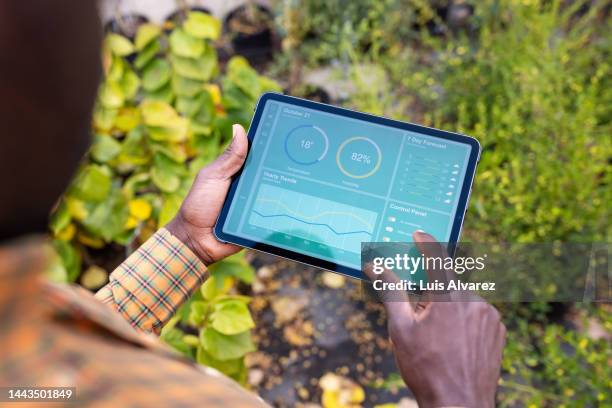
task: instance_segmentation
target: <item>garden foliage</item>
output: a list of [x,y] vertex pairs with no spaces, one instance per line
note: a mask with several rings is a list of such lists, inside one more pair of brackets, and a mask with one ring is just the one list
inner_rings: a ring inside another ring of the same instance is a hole
[[[165,30],[154,24],[141,25],[133,41],[112,32],[105,37],[103,55],[104,80],[100,88],[93,119],[93,144],[77,175],[53,214],[50,226],[55,239],[54,244],[62,262],[54,268],[55,276],[70,281],[77,281],[93,289],[105,283],[109,265],[97,265],[93,255],[122,248],[119,259],[125,256],[175,215],[197,172],[220,153],[231,137],[231,125],[236,122],[248,127],[254,105],[261,92],[280,89],[274,82],[257,74],[243,58],[231,58],[222,75],[213,42],[220,34],[220,22],[207,14],[194,12],[189,14],[182,25]],[[245,379],[243,356],[254,349],[250,334],[253,323],[248,307],[249,298],[235,294],[236,282],[251,283],[253,272],[240,253],[210,267],[211,278],[163,331],[162,338],[184,353],[205,364],[216,367],[240,381]]]
[[[612,235],[610,222],[612,138],[612,105],[610,51],[612,43],[608,2],[596,1],[487,0],[466,2],[473,12],[464,26],[453,26],[432,14],[437,2],[413,2],[402,18],[414,31],[408,34],[395,28],[393,15],[386,19],[360,17],[341,1],[311,2],[293,13],[302,12],[303,27],[332,27],[323,35],[287,30],[316,49],[297,48],[314,68],[322,61],[332,60],[343,68],[337,78],[351,81],[356,90],[345,103],[355,108],[475,136],[483,147],[462,239],[477,242],[609,242]],[[546,304],[542,302],[520,305],[498,304],[509,330],[498,403],[503,406],[604,406],[611,403],[610,347],[604,339],[593,338],[585,332],[590,324],[612,331],[612,318],[608,306]],[[581,332],[568,327],[566,311],[571,311],[573,321],[584,321]],[[390,13],[405,1],[376,2]],[[368,15],[373,17],[377,6],[371,6]],[[289,12],[284,19],[292,27]],[[326,15],[342,17],[326,21]],[[429,3],[430,9],[415,4]],[[429,23],[420,21],[430,15]]]

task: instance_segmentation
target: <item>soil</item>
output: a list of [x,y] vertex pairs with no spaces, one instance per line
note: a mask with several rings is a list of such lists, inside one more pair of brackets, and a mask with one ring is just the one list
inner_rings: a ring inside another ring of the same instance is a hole
[[354,280],[268,255],[251,252],[248,256],[257,273],[257,279],[252,288],[254,299],[251,306],[256,322],[254,336],[259,349],[246,360],[250,370],[249,382],[265,400],[277,406],[292,406],[309,402],[320,403],[321,399],[320,378],[331,372],[351,380],[364,388],[366,396],[363,406],[371,406],[388,402],[396,402],[410,394],[406,388],[392,389],[381,387],[381,381],[397,372],[387,333],[385,311],[381,304],[364,300],[359,282]]

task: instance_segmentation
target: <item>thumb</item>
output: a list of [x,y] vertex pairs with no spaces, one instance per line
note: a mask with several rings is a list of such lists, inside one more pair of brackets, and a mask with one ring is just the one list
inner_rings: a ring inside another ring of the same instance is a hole
[[232,127],[232,141],[223,153],[212,163],[207,167],[205,174],[207,178],[214,180],[228,180],[240,170],[246,159],[248,151],[248,139],[244,128],[238,124],[234,124]]

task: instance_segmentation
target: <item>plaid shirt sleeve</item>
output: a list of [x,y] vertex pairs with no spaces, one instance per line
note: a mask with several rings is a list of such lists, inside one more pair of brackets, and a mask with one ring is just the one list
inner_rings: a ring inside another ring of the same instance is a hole
[[133,326],[145,332],[159,333],[164,324],[173,316],[180,305],[190,297],[204,281],[207,269],[196,255],[163,227],[149,239],[110,275],[109,283],[97,292],[96,297],[103,302],[112,306]]

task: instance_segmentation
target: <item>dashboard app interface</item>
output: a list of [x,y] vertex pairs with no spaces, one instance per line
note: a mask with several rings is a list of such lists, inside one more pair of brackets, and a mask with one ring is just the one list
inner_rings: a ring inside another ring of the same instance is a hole
[[441,242],[448,241],[453,223],[471,149],[469,145],[271,100],[266,102],[247,161],[223,227],[225,233],[291,250],[360,270],[361,242],[411,242],[414,230],[423,229]]

